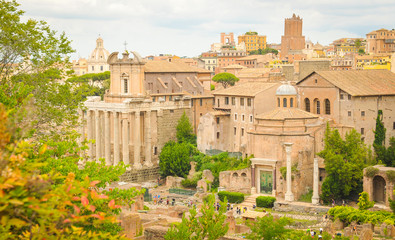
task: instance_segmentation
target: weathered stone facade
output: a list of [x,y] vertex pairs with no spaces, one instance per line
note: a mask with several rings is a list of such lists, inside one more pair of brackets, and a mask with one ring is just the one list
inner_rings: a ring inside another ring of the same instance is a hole
[[108,58],[111,74],[111,86],[103,101],[98,97],[89,97],[85,104],[87,110],[81,113],[82,121],[87,123],[81,127],[81,140],[96,140],[89,142],[88,157],[97,161],[101,158],[105,159],[107,165],[115,165],[122,161],[131,167],[121,178],[126,181],[144,181],[150,179],[156,179],[158,175],[158,160],[159,152],[167,141],[176,139],[176,127],[178,120],[184,112],[191,118],[191,108],[190,97],[183,95],[170,101],[153,101],[144,89],[144,68],[145,62],[137,53],[133,52],[134,58],[129,58],[129,54],[124,53],[122,59],[118,59],[118,53],[112,53]]
[[246,193],[246,194],[250,193],[251,189],[251,171],[250,167],[245,169],[238,170],[232,171],[224,171],[220,172],[219,177],[219,187],[223,187],[227,190],[225,191],[239,192]]
[[363,190],[369,194],[369,199],[378,203],[384,204],[389,207],[389,199],[394,199],[393,191],[395,182],[390,180],[386,172],[395,171],[395,167],[385,167],[380,165],[372,166],[377,172],[372,176],[368,176],[367,171],[368,167],[364,169],[363,185]]

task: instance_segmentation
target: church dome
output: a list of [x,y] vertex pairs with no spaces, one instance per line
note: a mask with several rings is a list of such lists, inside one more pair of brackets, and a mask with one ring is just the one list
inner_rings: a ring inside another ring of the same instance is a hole
[[296,91],[295,87],[294,87],[289,84],[282,84],[281,86],[277,88],[276,93],[276,95],[297,95],[297,91]]
[[90,61],[93,61],[106,62],[109,55],[110,55],[108,51],[104,48],[103,43],[103,39],[99,37],[96,41],[96,47],[92,52],[89,58]]

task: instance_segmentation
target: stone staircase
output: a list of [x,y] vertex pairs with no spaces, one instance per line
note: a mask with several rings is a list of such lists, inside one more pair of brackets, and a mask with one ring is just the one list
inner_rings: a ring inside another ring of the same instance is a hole
[[248,209],[252,209],[253,205],[256,204],[256,198],[262,195],[257,194],[253,194],[251,195],[246,198],[245,199],[243,203],[242,201],[242,203],[238,205],[242,207],[247,207]]

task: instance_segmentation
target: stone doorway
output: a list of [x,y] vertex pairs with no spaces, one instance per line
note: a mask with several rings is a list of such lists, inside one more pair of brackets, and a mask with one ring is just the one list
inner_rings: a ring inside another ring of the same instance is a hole
[[386,190],[385,192],[386,187],[386,183],[384,178],[380,176],[375,176],[373,180],[373,201],[375,201],[377,203],[385,203],[386,201]]
[[260,174],[260,193],[265,194],[272,194],[273,184],[273,176],[272,171],[262,171],[261,169]]

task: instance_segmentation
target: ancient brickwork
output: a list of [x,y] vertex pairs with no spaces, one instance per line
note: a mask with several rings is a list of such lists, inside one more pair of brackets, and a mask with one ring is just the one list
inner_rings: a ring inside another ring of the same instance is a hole
[[189,119],[191,119],[191,109],[189,108],[180,108],[178,109],[170,110],[168,109],[158,112],[157,119],[157,134],[158,138],[157,138],[159,150],[163,147],[165,143],[171,140],[176,140],[176,127],[178,123],[178,121],[181,117],[184,112],[184,110]]
[[130,182],[141,182],[150,180],[154,180],[158,178],[160,176],[159,171],[159,167],[153,167],[151,168],[133,169],[125,172],[120,178],[121,181]]

